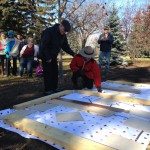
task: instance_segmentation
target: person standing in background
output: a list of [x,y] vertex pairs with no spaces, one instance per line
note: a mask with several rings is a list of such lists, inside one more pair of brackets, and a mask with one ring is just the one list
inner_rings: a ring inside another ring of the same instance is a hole
[[35,59],[37,62],[37,56],[39,51],[39,47],[38,46],[34,44],[34,39],[30,37],[29,37],[27,41],[27,45],[23,46],[23,47],[20,52],[20,76],[22,77],[24,70],[24,68],[27,68],[27,71],[28,77],[32,77],[33,69],[33,63]]
[[1,67],[1,71],[2,75],[6,74],[4,72],[4,65],[5,61],[4,63],[5,59],[5,53],[4,49],[5,51],[6,41],[6,36],[3,31],[2,33],[1,31],[0,35],[1,39],[0,37],[0,55]]
[[8,30],[7,36],[8,36],[6,40],[5,55],[6,53],[6,75],[9,76],[10,75],[11,61],[11,57],[10,53],[15,44],[14,32],[11,30],[9,32]]
[[10,75],[11,59],[13,60],[12,74],[16,76],[17,74],[17,57],[19,53],[18,48],[20,42],[16,39],[14,35],[14,31],[10,30],[9,32],[8,30],[8,38],[6,40],[6,46],[5,50],[6,58],[6,75],[8,76]]
[[20,52],[24,45],[27,45],[27,42],[24,38],[22,34],[18,33],[17,36],[17,38],[20,42],[18,49],[19,51],[19,55],[20,53]]
[[100,48],[99,61],[99,65],[101,69],[102,67],[104,59],[106,63],[105,64],[105,68],[104,73],[103,75],[106,80],[106,77],[109,71],[110,66],[110,62],[111,50],[114,39],[112,34],[110,32],[110,28],[107,26],[105,26],[104,29],[104,31],[100,36],[98,40],[98,44],[100,44]]

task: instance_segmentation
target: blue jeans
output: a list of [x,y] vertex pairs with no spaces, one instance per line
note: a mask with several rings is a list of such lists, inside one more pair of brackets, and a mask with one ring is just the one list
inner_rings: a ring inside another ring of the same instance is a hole
[[33,68],[33,58],[20,58],[20,76],[22,76],[24,71],[24,68],[27,68],[27,72],[29,76],[32,76]]
[[100,51],[99,58],[99,63],[100,67],[103,66],[104,63],[103,63],[105,60],[105,71],[108,72],[110,67],[110,52],[111,51],[107,52]]

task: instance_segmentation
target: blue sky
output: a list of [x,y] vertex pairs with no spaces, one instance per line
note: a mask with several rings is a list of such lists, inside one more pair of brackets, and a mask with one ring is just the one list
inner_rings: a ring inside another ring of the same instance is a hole
[[118,7],[124,8],[125,7],[128,5],[132,5],[130,6],[134,5],[138,8],[141,8],[142,6],[142,8],[146,6],[148,4],[150,4],[150,1],[148,0],[96,0],[97,2],[100,1],[98,2],[102,1],[104,4],[106,1],[107,5],[112,5],[113,3]]
[[147,4],[150,4],[150,0],[93,0],[93,2],[101,2],[105,4],[106,2],[107,9],[108,11],[110,6],[111,7],[114,3],[117,8],[118,6],[118,14],[121,18],[124,14],[124,10],[127,6],[132,8],[135,9],[135,13],[134,11],[135,14],[137,10],[141,8],[145,8],[149,5]]
[[[101,1],[105,3],[106,2],[108,4],[113,4],[114,3],[118,6],[126,6],[128,4],[135,4],[139,7],[144,6],[142,5],[148,4],[148,1],[150,0],[102,0]],[[96,1],[100,1],[100,0],[96,0]],[[149,3],[150,3],[150,2],[149,1]]]

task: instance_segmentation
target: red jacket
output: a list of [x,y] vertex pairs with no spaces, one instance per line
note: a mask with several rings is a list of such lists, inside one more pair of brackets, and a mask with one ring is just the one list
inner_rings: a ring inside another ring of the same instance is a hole
[[94,80],[94,83],[96,87],[102,86],[101,85],[101,72],[99,67],[97,63],[94,59],[91,59],[88,61],[85,60],[84,57],[79,54],[77,54],[72,60],[70,66],[71,70],[74,72],[79,71],[77,70],[82,69],[85,73],[85,75],[89,78]]

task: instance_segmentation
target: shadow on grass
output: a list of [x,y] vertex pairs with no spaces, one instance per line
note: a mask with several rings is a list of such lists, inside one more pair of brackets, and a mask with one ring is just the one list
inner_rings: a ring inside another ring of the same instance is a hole
[[[11,108],[15,105],[21,103],[28,101],[44,96],[43,93],[44,89],[43,80],[42,78],[37,78],[37,77],[29,79],[25,77],[23,78],[11,77],[9,78],[0,78],[0,109]],[[117,80],[133,82],[140,83],[150,83],[150,71],[149,67],[137,68],[131,68],[133,67],[127,68],[123,68],[115,67],[113,68],[112,68],[108,76],[108,80]],[[63,77],[59,79],[59,89],[62,90],[67,90],[72,89],[71,77],[71,73],[68,69],[68,71],[64,71],[64,75]]]

